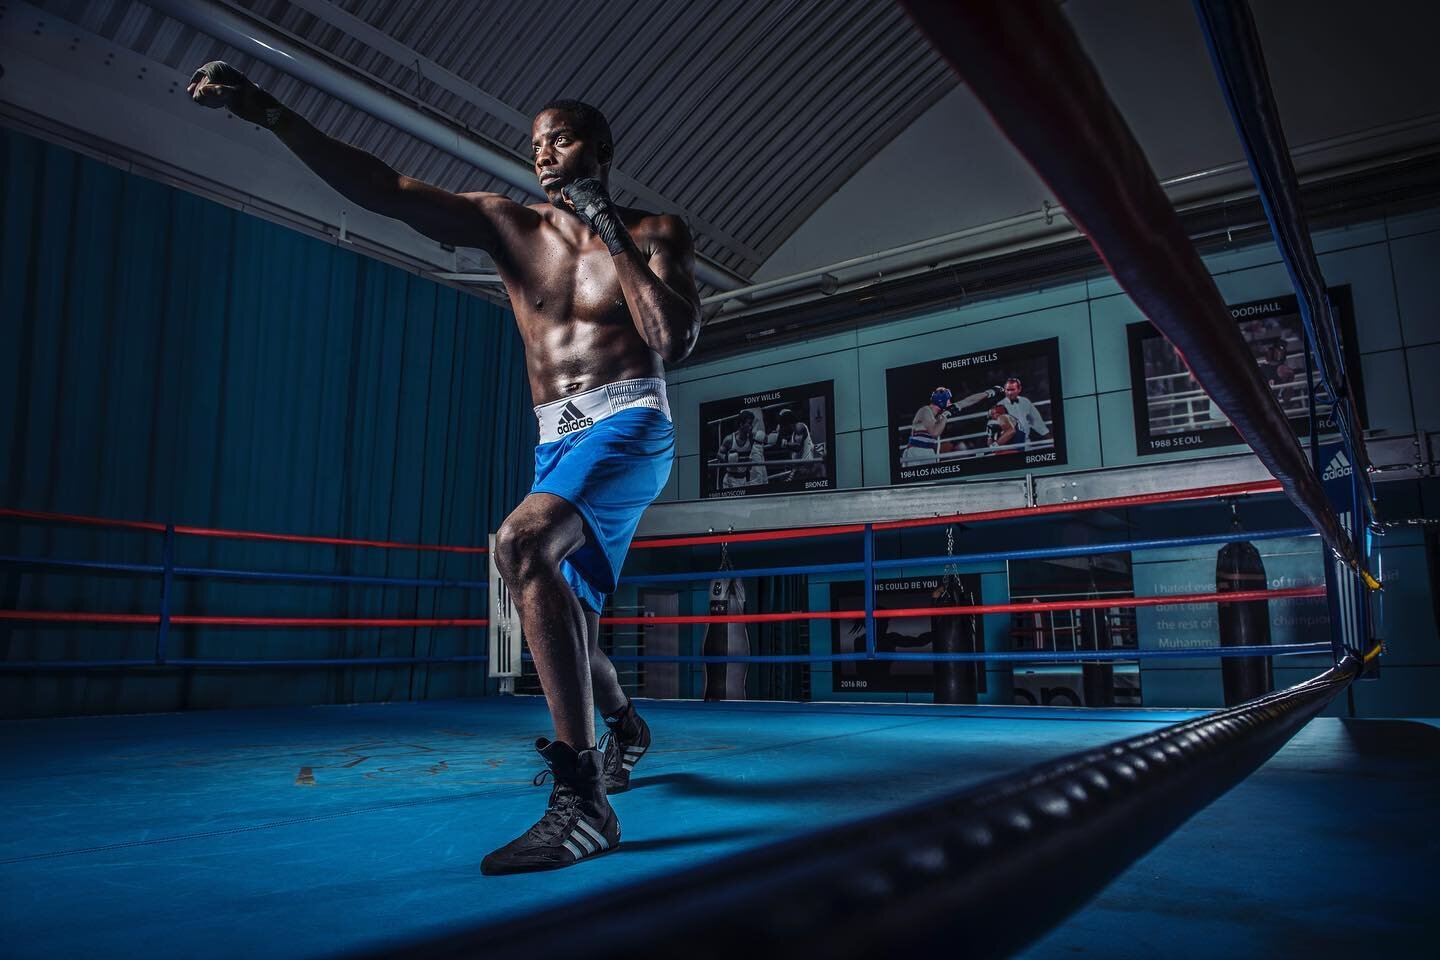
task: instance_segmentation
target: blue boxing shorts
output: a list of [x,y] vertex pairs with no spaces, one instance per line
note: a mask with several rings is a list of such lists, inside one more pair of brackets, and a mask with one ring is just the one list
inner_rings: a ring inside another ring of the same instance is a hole
[[540,441],[535,451],[535,478],[530,493],[548,493],[570,502],[585,519],[587,542],[561,564],[562,574],[584,604],[599,613],[608,594],[612,593],[642,513],[660,493],[671,472],[674,449],[674,431],[663,380],[657,377],[619,381],[536,407]]

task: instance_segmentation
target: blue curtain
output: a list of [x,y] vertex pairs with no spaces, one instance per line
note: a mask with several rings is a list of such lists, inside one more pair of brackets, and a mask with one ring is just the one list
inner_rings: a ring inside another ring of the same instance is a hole
[[[12,131],[0,131],[0,265],[0,506],[228,528],[446,544],[481,544],[529,487],[535,433],[521,345],[510,312],[395,268]],[[31,715],[450,696],[485,692],[483,664],[458,667],[0,675],[0,713]],[[176,613],[412,617],[484,615],[480,592],[179,581]],[[484,631],[179,629],[171,634],[170,655],[218,657],[436,656],[484,652]],[[484,580],[484,557],[179,538],[176,559],[181,564]],[[0,608],[156,612],[158,579],[49,572],[0,566]],[[0,520],[0,554],[158,563],[160,537]],[[151,656],[153,629],[0,626],[0,656],[14,661]]]

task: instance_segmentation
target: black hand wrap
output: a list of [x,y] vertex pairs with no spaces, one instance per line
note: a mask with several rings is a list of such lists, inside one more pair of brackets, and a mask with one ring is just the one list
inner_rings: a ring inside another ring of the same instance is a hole
[[563,187],[563,194],[574,206],[574,211],[602,240],[612,255],[620,253],[624,250],[625,229],[603,184],[598,178],[583,178]]
[[196,70],[191,79],[191,84],[200,79],[209,84],[233,89],[223,104],[231,113],[242,119],[270,129],[274,128],[282,116],[284,108],[274,97],[261,89],[236,68],[222,61],[211,61]]

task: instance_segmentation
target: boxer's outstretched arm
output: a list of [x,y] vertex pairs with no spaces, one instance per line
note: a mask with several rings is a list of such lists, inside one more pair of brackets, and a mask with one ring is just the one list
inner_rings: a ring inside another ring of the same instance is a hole
[[197,69],[187,89],[194,101],[202,106],[227,109],[238,116],[271,130],[305,164],[335,190],[362,207],[403,222],[432,239],[452,245],[478,247],[494,255],[501,244],[501,224],[528,211],[505,196],[487,193],[455,194],[402,175],[375,156],[326,135],[250,81],[242,72],[224,62],[214,61]]
[[273,132],[302,162],[339,193],[366,209],[404,222],[422,234],[437,241],[456,246],[478,247],[494,255],[500,247],[500,220],[521,214],[526,209],[503,195],[487,193],[453,193],[403,175],[373,155],[324,134],[299,115],[285,109]]
[[956,412],[962,411],[967,408],[987,400],[994,399],[995,395],[990,389],[972,394],[951,405]]

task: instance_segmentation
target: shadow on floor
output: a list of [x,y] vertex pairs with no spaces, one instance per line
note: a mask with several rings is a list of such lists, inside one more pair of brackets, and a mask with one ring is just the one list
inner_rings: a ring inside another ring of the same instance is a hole
[[709,843],[731,841],[743,838],[761,836],[773,831],[754,829],[730,829],[704,832],[694,832],[668,837],[654,837],[638,840],[625,839],[623,835],[618,851],[632,853],[673,849]]
[[658,774],[632,780],[631,790],[667,787],[677,793],[694,797],[748,801],[794,803],[803,801],[881,795],[897,803],[922,793],[958,789],[1008,769],[999,765],[993,770],[977,765],[971,768],[964,777],[947,778],[942,774],[916,775],[912,780],[891,776],[866,781],[851,774],[822,777],[788,777],[764,780],[719,778],[697,773],[677,772]]
[[1440,775],[1440,728],[1420,721],[1396,719],[1343,718],[1341,722],[1347,738],[1358,754],[1366,756],[1402,759],[1422,768],[1427,767]]

